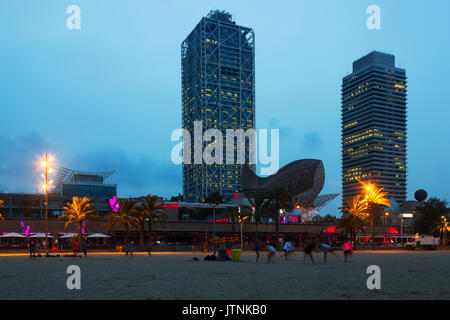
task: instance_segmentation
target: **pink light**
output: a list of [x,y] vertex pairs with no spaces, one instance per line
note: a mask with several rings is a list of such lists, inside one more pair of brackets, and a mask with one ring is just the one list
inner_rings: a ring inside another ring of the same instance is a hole
[[337,226],[329,226],[331,227],[327,227],[326,232],[329,233],[335,233],[337,228]]
[[25,226],[23,221],[21,221],[20,224],[21,228],[24,228]]
[[398,234],[399,232],[396,228],[392,227],[389,227],[388,229],[388,233],[393,234]]
[[119,204],[118,204],[116,196],[112,196],[114,197],[109,200],[109,202],[110,206],[113,211],[114,212],[118,212],[119,208]]
[[166,208],[177,208],[180,206],[177,204],[164,204],[163,207]]

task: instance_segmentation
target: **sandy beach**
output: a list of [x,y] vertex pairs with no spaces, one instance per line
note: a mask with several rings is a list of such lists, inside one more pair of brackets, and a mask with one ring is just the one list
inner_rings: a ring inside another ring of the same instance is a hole
[[[337,252],[337,256],[329,255],[327,264],[323,264],[323,256],[319,253],[314,255],[317,264],[313,266],[309,260],[303,265],[303,253],[297,252],[287,262],[278,252],[273,264],[267,264],[266,254],[261,255],[259,263],[255,263],[255,255],[251,253],[244,254],[240,262],[203,261],[204,254],[155,254],[150,258],[145,255],[138,255],[131,259],[118,254],[102,255],[92,255],[85,258],[38,258],[30,261],[27,256],[0,257],[0,299],[209,299],[358,299],[450,299],[450,251],[424,252],[390,251],[364,252],[358,251],[345,263],[341,252]],[[70,265],[78,265],[81,270],[81,290],[67,290],[66,281],[69,276],[65,270]],[[367,290],[366,281],[369,276],[366,272],[369,265],[378,265],[381,269],[381,290]],[[200,258],[199,262],[191,261],[194,256]]]

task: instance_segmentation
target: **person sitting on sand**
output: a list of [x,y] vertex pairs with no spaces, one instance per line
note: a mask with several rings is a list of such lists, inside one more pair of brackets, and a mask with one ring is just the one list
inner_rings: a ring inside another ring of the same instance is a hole
[[273,257],[275,254],[276,253],[276,249],[274,247],[269,244],[267,244],[266,247],[268,251],[268,264],[270,264],[271,260],[273,263]]

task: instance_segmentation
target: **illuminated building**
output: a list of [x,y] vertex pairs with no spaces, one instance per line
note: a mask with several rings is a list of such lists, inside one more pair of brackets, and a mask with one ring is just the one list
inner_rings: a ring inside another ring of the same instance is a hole
[[343,78],[342,91],[342,181],[343,203],[346,207],[346,200],[361,192],[361,186],[356,179],[369,180],[389,193],[389,197],[393,198],[401,205],[406,199],[407,166],[406,141],[407,119],[406,105],[407,95],[407,84],[405,70],[395,66],[395,56],[375,51],[353,62],[353,72],[347,76]]
[[[237,25],[232,19],[232,15],[226,12],[215,10],[202,19],[184,41],[181,46],[182,88],[182,125],[194,138],[194,121],[202,121],[202,132],[211,129],[218,129],[222,134],[226,142],[226,129],[240,129],[247,130],[255,127],[254,43],[254,33],[252,29]],[[235,193],[241,191],[241,178],[242,164],[232,163],[225,163],[226,155],[226,149],[224,144],[223,164],[196,164],[192,161],[183,165],[183,198],[189,202],[201,202],[212,192],[219,191],[226,200],[232,199]],[[245,152],[248,161],[248,150],[251,146],[246,143]],[[193,142],[190,150],[193,158],[194,153]],[[254,171],[254,163],[250,166]]]
[[54,192],[65,198],[71,198],[75,196],[80,197],[88,197],[92,199],[102,198],[105,199],[109,199],[117,195],[117,185],[113,184],[105,184],[104,181],[115,172],[113,171],[96,173],[75,171],[75,170],[65,168],[61,168],[57,174],[55,180]]

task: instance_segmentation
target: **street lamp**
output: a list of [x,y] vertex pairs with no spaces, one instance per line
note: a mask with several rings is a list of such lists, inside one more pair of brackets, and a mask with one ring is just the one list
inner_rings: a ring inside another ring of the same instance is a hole
[[[369,211],[372,203],[372,201],[373,191],[372,193],[373,188],[372,184],[367,184],[365,190],[365,196],[366,206]],[[375,249],[374,232],[374,222],[373,211],[371,215],[370,213],[371,232],[371,243],[373,251]]]
[[447,220],[445,216],[441,216],[443,228],[443,238],[444,246],[448,245],[447,244],[447,230],[449,230],[450,228],[448,225],[448,224]]
[[45,161],[42,162],[42,166],[44,167],[44,171],[43,175],[42,175],[45,180],[45,182],[42,186],[45,192],[45,217],[46,221],[45,226],[45,244],[46,252],[48,255],[48,193],[49,185],[53,183],[53,181],[48,179],[48,173],[52,171],[52,170],[49,166],[49,162],[51,162],[52,158],[48,156],[47,151],[45,154]]
[[[243,251],[243,225],[246,219],[247,221],[248,217],[249,216],[245,216],[241,218],[241,217],[239,214],[239,219],[241,235],[241,251]],[[240,206],[238,209],[240,214],[240,210],[241,209]]]

